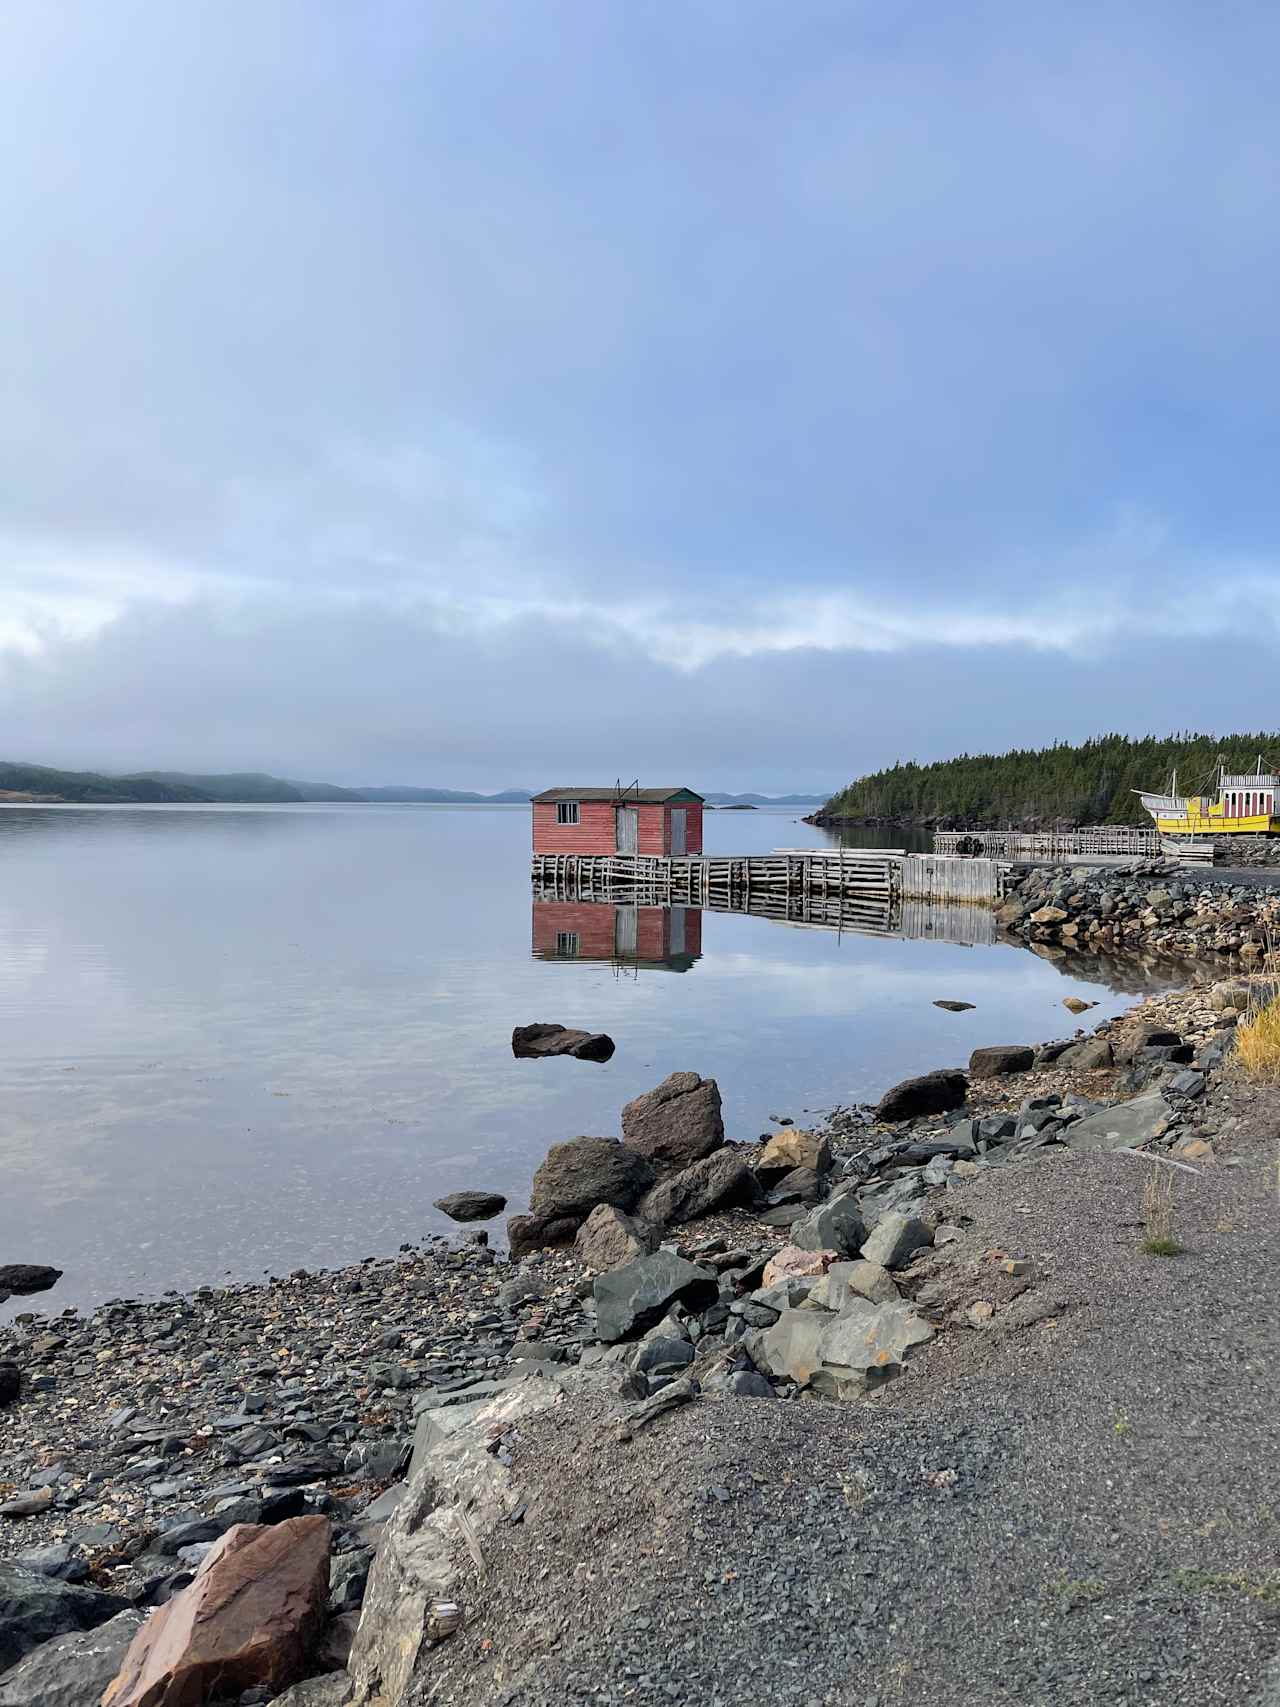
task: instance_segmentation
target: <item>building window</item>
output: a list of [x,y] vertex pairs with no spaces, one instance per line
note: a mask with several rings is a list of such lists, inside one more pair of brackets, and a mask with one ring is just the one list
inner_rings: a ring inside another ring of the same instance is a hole
[[556,941],[556,955],[563,957],[578,957],[580,952],[580,945],[579,932],[557,932]]
[[563,801],[557,803],[556,810],[557,815],[556,820],[558,825],[577,825],[579,821],[579,803],[575,801]]

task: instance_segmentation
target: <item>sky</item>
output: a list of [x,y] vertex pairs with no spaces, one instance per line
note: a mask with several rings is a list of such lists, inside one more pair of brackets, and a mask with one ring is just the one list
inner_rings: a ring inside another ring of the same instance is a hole
[[882,764],[1101,733],[1280,727],[1280,319],[1274,304],[1280,257],[1280,12],[1266,4],[917,5],[891,0],[367,0],[7,0],[0,41],[0,757],[87,768],[259,769],[330,781],[494,788],[637,778],[707,788],[828,789]]

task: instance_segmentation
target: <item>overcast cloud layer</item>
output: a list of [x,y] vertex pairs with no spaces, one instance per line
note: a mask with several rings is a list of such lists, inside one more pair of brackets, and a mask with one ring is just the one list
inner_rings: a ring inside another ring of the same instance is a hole
[[494,787],[637,776],[701,786],[828,787],[884,762],[1100,731],[1280,724],[1280,485],[1275,481],[1280,13],[1262,4],[913,7],[909,4],[471,0],[439,5],[313,0],[10,0],[0,28],[0,757],[79,765],[259,769],[337,780]]

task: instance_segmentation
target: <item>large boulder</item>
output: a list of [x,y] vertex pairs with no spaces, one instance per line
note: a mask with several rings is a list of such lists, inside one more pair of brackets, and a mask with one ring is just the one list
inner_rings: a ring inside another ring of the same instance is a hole
[[1107,1037],[1091,1037],[1071,1046],[1060,1055],[1057,1064],[1062,1067],[1069,1067],[1081,1070],[1093,1070],[1104,1069],[1114,1064],[1113,1048]]
[[118,1671],[127,1650],[144,1620],[142,1613],[128,1609],[91,1630],[58,1636],[34,1648],[0,1679],[0,1707],[87,1707],[98,1702]]
[[577,1216],[542,1215],[525,1214],[508,1217],[506,1227],[510,1257],[516,1261],[540,1249],[561,1245],[573,1239],[581,1223]]
[[660,1180],[638,1203],[637,1213],[652,1224],[663,1226],[691,1221],[722,1207],[751,1204],[755,1200],[757,1188],[755,1177],[736,1152],[722,1148],[675,1174]]
[[[430,1653],[446,1622],[452,1628],[459,1608],[460,1575],[456,1557],[468,1557],[471,1543],[480,1549],[498,1524],[516,1514],[521,1498],[510,1467],[493,1452],[494,1439],[520,1422],[562,1402],[563,1395],[553,1383],[530,1377],[484,1405],[469,1423],[442,1438],[424,1454],[383,1533],[368,1580],[359,1627],[348,1659],[353,1707],[406,1707],[407,1701],[431,1696]],[[465,1516],[468,1541],[462,1539],[460,1514]]]
[[0,1672],[4,1672],[41,1644],[65,1634],[95,1629],[130,1607],[128,1601],[115,1595],[77,1586],[0,1561]]
[[648,1159],[659,1173],[677,1172],[706,1157],[725,1142],[720,1093],[716,1081],[690,1072],[675,1072],[654,1089],[627,1103],[622,1110],[623,1141],[633,1150]]
[[635,1218],[609,1204],[599,1204],[578,1229],[574,1242],[575,1255],[588,1267],[598,1272],[606,1272],[618,1268],[654,1250],[658,1242],[657,1231],[646,1221]]
[[968,1079],[965,1073],[957,1069],[941,1069],[930,1073],[902,1081],[884,1094],[874,1111],[876,1120],[889,1122],[905,1120],[947,1111],[964,1106],[968,1089]]
[[155,1611],[135,1637],[116,1676],[102,1697],[102,1707],[187,1707],[217,1693],[229,1695],[265,1684],[276,1693],[301,1678],[322,1629],[329,1589],[330,1524],[324,1517],[307,1515],[272,1526],[236,1525],[204,1557],[191,1584]]
[[755,1158],[755,1169],[763,1184],[772,1185],[797,1168],[807,1168],[818,1174],[825,1174],[831,1170],[832,1157],[828,1141],[823,1134],[803,1129],[789,1128],[770,1136]]
[[1154,1090],[1068,1125],[1062,1135],[1064,1143],[1073,1150],[1098,1150],[1111,1151],[1138,1146],[1164,1135],[1173,1111],[1159,1090]]
[[903,1299],[877,1304],[861,1297],[852,1297],[838,1314],[806,1307],[784,1310],[771,1327],[751,1333],[746,1344],[752,1360],[761,1371],[842,1400],[857,1397],[899,1373],[910,1348],[931,1338],[933,1330]]
[[602,1342],[611,1343],[641,1334],[661,1321],[677,1303],[697,1311],[715,1303],[719,1293],[716,1273],[689,1262],[670,1250],[661,1249],[596,1278],[593,1287],[596,1310],[596,1331]]
[[861,1248],[862,1258],[887,1270],[903,1266],[917,1250],[933,1244],[932,1236],[924,1223],[899,1211],[890,1210],[881,1216]]
[[537,1022],[528,1025],[515,1027],[512,1034],[512,1050],[515,1058],[534,1059],[566,1055],[579,1059],[601,1062],[609,1060],[615,1052],[615,1043],[605,1034],[592,1034],[547,1022]]
[[979,1080],[1030,1071],[1035,1062],[1035,1050],[1029,1046],[995,1045],[975,1049],[970,1056],[969,1071],[971,1078]]
[[856,1398],[898,1374],[910,1348],[932,1338],[934,1329],[903,1300],[879,1304],[857,1297],[829,1322],[818,1344],[818,1366],[811,1375],[809,1384],[817,1391],[839,1399]]
[[606,1203],[629,1211],[654,1182],[654,1171],[645,1158],[627,1145],[614,1138],[582,1136],[552,1146],[533,1178],[530,1202],[531,1214],[582,1222],[597,1204]]
[[830,1199],[790,1226],[789,1241],[800,1249],[812,1251],[834,1251],[841,1258],[851,1259],[856,1257],[866,1238],[866,1228],[856,1199],[851,1193]]

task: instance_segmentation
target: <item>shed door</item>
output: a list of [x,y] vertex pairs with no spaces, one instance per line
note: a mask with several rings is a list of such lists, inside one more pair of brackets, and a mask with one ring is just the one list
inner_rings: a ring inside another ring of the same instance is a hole
[[671,856],[684,856],[687,851],[687,811],[683,808],[673,808],[670,815],[671,825]]
[[618,907],[615,912],[615,954],[620,957],[634,957],[637,952],[638,928],[638,910],[633,907]]
[[631,808],[616,808],[616,849],[618,853],[634,855],[638,852],[638,812]]

